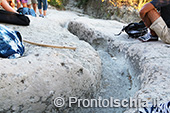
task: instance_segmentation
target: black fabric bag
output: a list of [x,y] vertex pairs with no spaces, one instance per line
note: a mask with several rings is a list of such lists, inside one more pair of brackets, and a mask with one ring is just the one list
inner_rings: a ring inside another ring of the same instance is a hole
[[0,21],[1,23],[5,23],[19,25],[28,26],[30,22],[29,18],[27,16],[15,13],[3,10],[0,10]]
[[144,35],[148,32],[148,30],[144,23],[143,22],[143,21],[138,22],[140,23],[131,23],[126,26],[125,25],[119,34],[116,34],[116,36],[119,36],[124,30],[129,36],[129,37],[133,38],[137,38]]

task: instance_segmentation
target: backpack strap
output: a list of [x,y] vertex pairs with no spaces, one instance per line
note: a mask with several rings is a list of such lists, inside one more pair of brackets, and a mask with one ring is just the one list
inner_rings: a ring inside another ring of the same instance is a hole
[[122,30],[117,34],[113,34],[116,36],[118,36],[130,26],[133,24],[134,24],[136,23],[131,23],[126,26],[123,26]]

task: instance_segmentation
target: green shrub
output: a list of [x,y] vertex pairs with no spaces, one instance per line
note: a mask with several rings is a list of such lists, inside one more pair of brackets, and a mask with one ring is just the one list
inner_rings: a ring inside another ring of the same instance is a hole
[[86,6],[89,0],[77,0],[77,5],[76,6],[80,8],[81,7],[82,7]]
[[64,6],[67,1],[68,0],[49,0],[49,2],[48,0],[49,4],[59,9],[62,9],[63,11],[64,7]]

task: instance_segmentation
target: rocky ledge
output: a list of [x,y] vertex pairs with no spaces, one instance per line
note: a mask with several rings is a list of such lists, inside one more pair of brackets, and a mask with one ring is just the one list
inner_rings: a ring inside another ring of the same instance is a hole
[[[146,99],[152,103],[154,98],[158,100],[158,104],[168,102],[170,97],[170,89],[168,88],[170,85],[170,79],[169,75],[170,71],[170,45],[165,44],[160,40],[156,42],[149,42],[143,43],[136,39],[129,38],[126,32],[119,36],[114,36],[123,28],[123,24],[115,21],[91,19],[82,17],[77,19],[70,22],[68,26],[69,31],[81,39],[86,41],[90,43],[98,52],[102,51],[107,52],[110,57],[110,62],[118,62],[116,66],[110,67],[106,65],[102,68],[111,68],[114,70],[111,79],[112,78],[116,79],[118,77],[119,82],[114,82],[111,89],[110,87],[110,92],[113,92],[108,96],[118,98],[121,94],[123,98],[128,98],[132,97],[135,99]],[[121,112],[131,113],[138,112],[138,108],[129,108],[122,111]],[[129,79],[130,88],[128,89],[123,87]],[[114,71],[120,71],[119,75],[114,75]],[[120,90],[122,90],[119,96],[114,94],[120,92]],[[124,81],[120,85],[120,81]],[[116,87],[118,83],[120,86]],[[117,88],[117,91],[114,90]],[[130,95],[127,94],[130,93]]]
[[122,108],[114,109],[110,108],[106,109],[101,108],[91,109],[86,109],[68,108],[68,104],[61,108],[54,107],[54,99],[57,97],[63,97],[67,102],[69,97],[76,97],[82,99],[98,98],[98,96],[105,98],[113,97],[117,99],[123,99],[133,97],[135,100],[139,98],[144,99],[151,100],[156,98],[159,99],[159,103],[167,102],[170,97],[170,91],[168,87],[170,84],[169,70],[170,66],[170,46],[160,41],[143,43],[136,39],[131,39],[124,33],[118,37],[113,34],[119,33],[124,24],[120,23],[116,21],[95,19],[90,19],[87,17],[80,17],[76,14],[71,12],[65,11],[48,10],[48,16],[45,18],[35,17],[30,17],[31,23],[29,27],[12,25],[5,24],[9,27],[20,32],[24,40],[52,45],[76,47],[76,50],[50,48],[37,46],[24,43],[26,51],[23,57],[16,59],[0,59],[0,93],[1,91],[0,100],[0,112],[21,112],[25,113],[27,112],[34,113],[51,112],[55,113],[60,112],[81,112],[83,113],[94,112],[98,113],[111,112],[119,113],[124,112],[128,113],[137,112],[139,108]]
[[59,112],[68,112],[70,109],[66,109],[67,105],[60,109],[54,106],[54,99],[57,97],[63,97],[67,101],[68,97],[87,98],[92,98],[93,94],[98,89],[100,80],[101,72],[101,61],[98,54],[89,44],[84,41],[79,40],[76,36],[72,35],[66,28],[68,21],[78,17],[76,14],[69,12],[52,10],[48,10],[48,17],[44,18],[38,17],[30,17],[31,22],[29,27],[22,26],[10,25],[6,24],[9,28],[19,31],[21,34],[23,39],[29,41],[43,44],[47,44],[59,46],[63,46],[76,47],[76,50],[63,49],[49,48],[32,45],[24,42],[25,48],[25,53],[23,57],[16,59],[0,59],[0,93],[1,91],[0,100],[0,112],[15,113],[28,113]]

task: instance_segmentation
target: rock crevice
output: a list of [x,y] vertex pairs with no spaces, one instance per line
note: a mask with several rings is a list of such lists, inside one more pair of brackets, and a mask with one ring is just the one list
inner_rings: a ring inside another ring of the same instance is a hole
[[[163,87],[170,85],[168,81],[169,81],[168,73],[169,73],[169,53],[170,49],[165,46],[169,46],[160,41],[156,42],[151,42],[143,43],[136,39],[128,38],[127,34],[123,33],[122,35],[118,36],[113,35],[117,33],[123,28],[123,24],[114,21],[106,20],[100,20],[84,18],[78,18],[78,19],[71,21],[68,26],[68,30],[80,38],[90,43],[99,53],[102,60],[102,77],[109,79],[114,78],[112,81],[113,84],[112,87],[108,87],[109,91],[103,91],[107,96],[115,96],[120,99],[132,97],[136,99],[146,99],[152,103],[152,99],[157,99],[159,100],[158,104],[163,102],[167,102],[170,95],[168,95],[170,90]],[[131,108],[125,109],[121,108],[116,110],[111,110],[111,112],[116,112],[118,113],[123,111],[127,113],[132,112],[138,112],[138,108]],[[92,35],[86,36],[87,32]],[[124,82],[118,82],[119,79]],[[106,59],[110,59],[107,63]],[[99,92],[100,96],[103,92]],[[118,95],[114,95],[115,91]],[[112,64],[113,61],[114,65],[107,65]],[[118,73],[112,72],[113,70]],[[107,76],[106,75],[110,75],[110,78]],[[106,93],[107,92],[112,93],[110,94]],[[122,87],[125,85],[127,87]],[[107,89],[106,87],[102,89]],[[111,109],[108,109],[108,113],[109,111]],[[102,83],[105,83],[103,80]],[[106,83],[109,83],[108,80]],[[119,84],[120,86],[116,85]],[[108,58],[105,57],[108,56]]]

